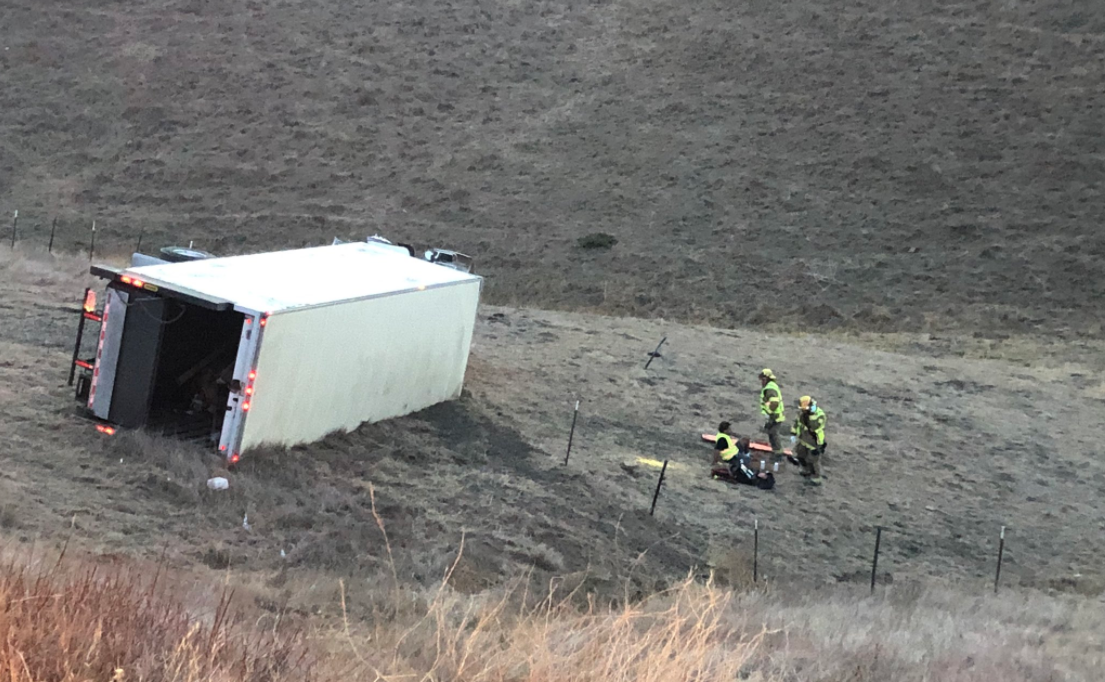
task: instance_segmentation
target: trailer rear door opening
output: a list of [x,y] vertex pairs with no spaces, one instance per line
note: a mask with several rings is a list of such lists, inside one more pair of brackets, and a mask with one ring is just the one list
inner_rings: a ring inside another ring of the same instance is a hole
[[[98,351],[99,365],[88,406],[97,417],[126,428],[145,428],[160,433],[191,438],[217,438],[222,429],[245,315],[232,309],[217,310],[145,290],[112,283],[108,290],[103,333]],[[111,362],[103,362],[105,352]]]

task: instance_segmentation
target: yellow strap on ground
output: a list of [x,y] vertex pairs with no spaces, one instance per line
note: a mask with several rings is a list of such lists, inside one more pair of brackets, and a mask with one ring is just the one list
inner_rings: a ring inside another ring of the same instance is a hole
[[[659,469],[663,467],[663,461],[653,459],[639,457],[636,459],[637,463]],[[678,463],[672,462],[669,459],[668,468],[669,469],[683,468],[683,465]]]

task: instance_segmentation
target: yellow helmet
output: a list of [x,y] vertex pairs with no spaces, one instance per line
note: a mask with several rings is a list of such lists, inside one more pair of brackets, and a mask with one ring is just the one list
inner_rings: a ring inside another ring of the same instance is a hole
[[799,405],[800,409],[805,410],[809,409],[813,399],[809,396],[802,396],[799,400]]
[[766,368],[761,371],[760,376],[766,378],[770,380],[775,380],[776,378],[774,373],[771,369]]

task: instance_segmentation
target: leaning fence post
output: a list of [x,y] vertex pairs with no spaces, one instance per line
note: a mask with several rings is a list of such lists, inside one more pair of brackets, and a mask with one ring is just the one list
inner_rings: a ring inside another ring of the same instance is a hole
[[754,519],[754,546],[753,569],[753,583],[758,582],[758,519]]
[[135,252],[140,252],[144,233],[144,231],[140,231],[135,249]]
[[654,515],[654,513],[660,491],[665,475],[668,464],[668,460],[664,460],[656,487],[650,510],[650,516]]
[[580,400],[576,400],[570,432],[564,464],[567,465],[569,460],[571,450],[574,437],[574,433],[576,426],[580,404]]
[[661,340],[654,351],[648,354],[648,359],[644,368],[646,370],[648,369],[652,361],[657,358],[662,357],[660,353],[660,349],[666,341],[668,337],[664,336]]
[[48,247],[48,253],[52,253],[52,248],[54,241],[55,234],[57,222],[57,217],[54,217],[52,221],[51,231],[50,236]]
[[19,215],[18,209],[14,211],[13,219],[11,239],[11,247],[14,251],[16,240],[18,219]]
[[1004,546],[1005,526],[1002,526],[999,537],[999,548],[994,587],[994,593],[997,594],[999,589],[999,584],[1003,558]]
[[94,257],[95,242],[96,232],[96,221],[92,220],[91,236],[89,254],[89,261],[92,261]]
[[873,593],[875,589],[876,583],[877,569],[879,553],[881,541],[881,527],[876,527],[876,541],[873,559],[871,578],[871,592]]

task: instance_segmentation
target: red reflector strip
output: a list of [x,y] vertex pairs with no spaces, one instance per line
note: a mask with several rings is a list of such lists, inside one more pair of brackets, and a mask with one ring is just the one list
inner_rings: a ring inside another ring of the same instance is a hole
[[89,370],[93,369],[93,365],[89,362],[81,360],[77,360],[74,364],[85,369],[89,369]]
[[101,424],[96,425],[97,431],[106,435],[113,435],[116,433],[116,429],[113,427]]
[[225,451],[227,450],[227,446],[224,444],[225,445],[220,445],[219,448],[220,451]]
[[102,322],[103,320],[102,316],[96,314],[91,312],[85,312],[83,316],[87,319],[98,322]]

